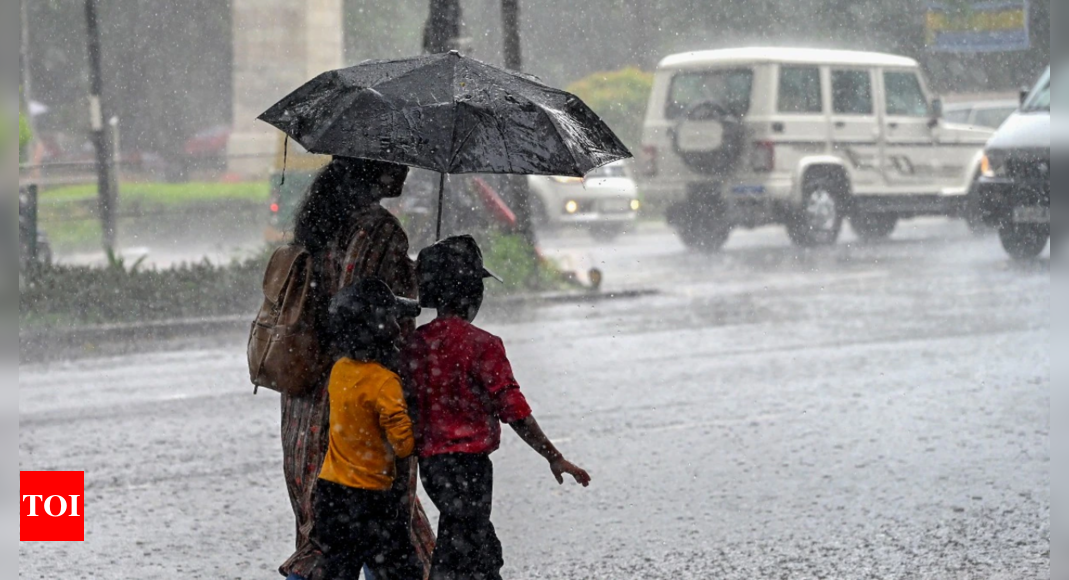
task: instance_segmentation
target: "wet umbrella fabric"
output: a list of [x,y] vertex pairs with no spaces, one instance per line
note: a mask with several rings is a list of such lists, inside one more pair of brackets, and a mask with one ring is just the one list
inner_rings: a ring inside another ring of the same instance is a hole
[[582,177],[595,168],[632,156],[610,128],[575,95],[547,86],[528,76],[510,72],[452,53],[392,61],[376,61],[320,75],[265,112],[259,119],[280,129],[312,153],[384,161],[431,170],[444,174],[514,174]]

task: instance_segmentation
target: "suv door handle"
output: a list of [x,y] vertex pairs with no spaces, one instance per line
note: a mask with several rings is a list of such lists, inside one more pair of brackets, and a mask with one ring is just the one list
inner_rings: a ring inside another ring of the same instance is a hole
[[890,122],[889,124],[888,122],[888,127],[893,130],[897,130],[899,127],[899,123],[895,122]]
[[847,125],[847,123],[843,121],[839,121],[835,123],[835,127],[838,129],[845,129]]

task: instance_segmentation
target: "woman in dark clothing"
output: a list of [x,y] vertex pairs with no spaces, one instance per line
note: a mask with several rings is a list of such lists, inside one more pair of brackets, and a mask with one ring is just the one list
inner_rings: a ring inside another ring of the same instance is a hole
[[[401,195],[408,171],[405,167],[387,163],[336,157],[318,176],[298,211],[294,232],[294,243],[304,246],[314,257],[318,277],[328,299],[362,279],[376,278],[384,281],[396,295],[415,299],[418,290],[407,236],[397,219],[380,205],[381,200]],[[326,455],[329,438],[329,402],[326,376],[313,393],[300,397],[282,395],[282,435],[285,476],[297,525],[296,553],[280,568],[281,574],[292,579],[317,579],[321,574],[319,556],[309,537],[314,526],[313,501],[315,486]],[[395,490],[408,517],[413,543],[425,569],[429,570],[434,547],[434,535],[428,519],[416,497],[416,474],[414,469],[404,477],[398,476]],[[413,319],[402,320],[402,339],[416,328]],[[329,340],[326,321],[321,322],[322,335]]]

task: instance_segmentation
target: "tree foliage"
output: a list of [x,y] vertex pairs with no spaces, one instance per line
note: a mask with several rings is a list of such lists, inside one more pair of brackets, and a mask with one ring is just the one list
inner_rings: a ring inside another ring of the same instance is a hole
[[33,136],[29,122],[24,113],[20,113],[19,118],[19,154],[20,162],[26,161],[28,153],[28,147],[33,138]]
[[596,73],[570,85],[567,89],[581,98],[617,133],[627,146],[633,150],[641,143],[642,125],[650,92],[653,84],[653,75],[643,71],[636,67],[629,67],[618,71]]

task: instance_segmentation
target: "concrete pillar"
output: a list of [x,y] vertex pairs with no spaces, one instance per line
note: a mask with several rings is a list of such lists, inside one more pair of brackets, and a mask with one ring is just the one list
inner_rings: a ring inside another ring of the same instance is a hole
[[265,176],[269,173],[280,146],[279,131],[256,120],[256,117],[287,94],[322,72],[343,67],[344,57],[343,0],[232,0],[234,64],[234,130],[229,147],[231,172],[248,178]]

